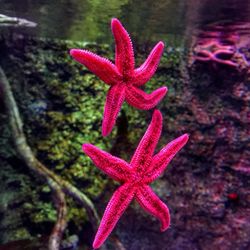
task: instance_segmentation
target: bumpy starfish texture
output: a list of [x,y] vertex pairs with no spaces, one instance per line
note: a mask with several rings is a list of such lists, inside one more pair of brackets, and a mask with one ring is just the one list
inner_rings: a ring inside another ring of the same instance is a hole
[[98,230],[93,243],[95,249],[100,247],[109,235],[124,212],[134,197],[142,207],[142,208],[157,218],[161,221],[161,231],[165,231],[170,226],[170,216],[168,208],[157,196],[150,187],[149,184],[159,177],[176,153],[185,145],[188,140],[188,135],[185,134],[172,141],[168,144],[158,153],[154,156],[154,151],[160,136],[162,128],[162,117],[161,112],[155,109],[152,120],[146,132],[140,142],[130,163],[111,155],[90,144],[83,144],[83,150],[92,160],[95,165],[105,173],[117,181],[121,182],[122,184],[114,193],[106,208]]
[[75,49],[70,49],[70,54],[75,60],[84,65],[93,73],[110,86],[106,99],[102,128],[102,132],[103,136],[107,136],[112,130],[119,112],[124,101],[139,109],[148,110],[156,106],[165,95],[167,91],[167,87],[162,87],[154,91],[149,95],[139,88],[139,87],[148,82],[155,72],[159,63],[164,47],[164,43],[160,42],[155,46],[146,60],[141,66],[135,69],[134,54],[132,44],[129,35],[118,19],[113,18],[111,22],[111,26],[115,42],[115,64],[105,58],[99,56],[87,50]]

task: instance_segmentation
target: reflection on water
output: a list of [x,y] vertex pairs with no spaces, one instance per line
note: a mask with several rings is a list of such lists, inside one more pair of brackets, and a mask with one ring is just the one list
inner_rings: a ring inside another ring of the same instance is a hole
[[205,1],[196,6],[196,8],[190,11],[188,23],[186,30],[188,45],[191,51],[189,59],[189,63],[191,64],[197,61],[207,63],[212,63],[213,66],[222,65],[226,65],[239,71],[249,70],[250,58],[250,1],[237,1],[233,0],[223,1]]
[[36,1],[24,0],[0,0],[0,14],[25,18],[31,21],[38,23],[38,27],[33,30],[33,34],[44,37],[48,37],[77,40],[80,41],[111,42],[112,38],[109,32],[110,19],[113,17],[119,18],[130,33],[139,43],[151,41],[157,41],[161,39],[169,39],[169,37],[185,37],[195,33],[194,30],[202,30],[209,25],[213,27],[222,27],[221,23],[225,24],[246,23],[250,22],[250,0],[192,0],[188,1],[178,0],[161,0],[153,2],[150,0],[114,0],[110,1],[100,0],[70,0],[66,1],[48,0],[40,0]]
[[203,62],[209,62],[227,65],[235,68],[240,71],[249,69],[250,59],[250,42],[249,38],[250,32],[250,22],[242,22],[240,23],[236,23],[216,24],[205,27],[201,30],[196,30],[196,33],[193,37],[193,42],[192,50],[193,54],[192,61],[193,62],[197,60]]
[[8,15],[21,17],[38,23],[38,27],[33,32],[39,36],[88,41],[106,42],[110,42],[112,37],[109,31],[110,20],[113,16],[119,18],[133,36],[144,41],[164,39],[166,34],[181,35],[183,31],[183,18],[185,14],[185,1],[179,0],[161,0],[154,3],[150,0],[137,0],[133,1],[125,0],[111,0],[113,1],[97,0],[60,1],[54,0],[35,1],[21,0],[0,0],[0,13]]

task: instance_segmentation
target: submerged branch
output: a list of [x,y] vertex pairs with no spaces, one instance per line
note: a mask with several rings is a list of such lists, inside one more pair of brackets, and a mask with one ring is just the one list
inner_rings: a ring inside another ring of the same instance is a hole
[[63,234],[67,226],[67,222],[66,218],[67,214],[67,207],[65,198],[65,194],[63,193],[61,188],[57,183],[52,181],[53,182],[49,182],[49,185],[54,192],[54,203],[56,207],[57,211],[57,220],[56,224],[55,224],[49,239],[49,250],[51,250],[60,249],[60,245]]
[[[12,133],[13,140],[15,144],[17,152],[29,168],[41,176],[46,179],[51,188],[54,192],[57,198],[57,202],[58,218],[57,222],[51,236],[50,243],[58,247],[56,241],[60,241],[63,232],[66,226],[65,216],[66,214],[66,205],[65,200],[64,193],[67,193],[80,203],[86,210],[93,228],[95,230],[98,228],[99,218],[93,204],[89,198],[70,183],[64,180],[59,176],[49,169],[35,157],[32,151],[27,142],[26,137],[23,130],[23,125],[16,102],[13,95],[9,82],[4,72],[0,66],[0,86],[2,87],[2,91],[4,103],[6,108]],[[55,250],[60,248],[52,248]]]
[[37,26],[37,23],[30,21],[26,19],[15,17],[11,17],[1,14],[0,15],[0,27],[19,27],[17,28],[28,27],[33,28]]

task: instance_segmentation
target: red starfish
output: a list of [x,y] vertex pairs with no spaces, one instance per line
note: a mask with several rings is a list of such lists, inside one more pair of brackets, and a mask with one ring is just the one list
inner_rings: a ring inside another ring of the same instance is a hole
[[157,154],[153,155],[161,133],[162,127],[162,117],[161,112],[155,109],[152,120],[146,132],[140,142],[130,163],[128,163],[121,159],[111,155],[90,144],[83,144],[83,150],[92,160],[97,167],[114,179],[122,183],[122,185],[116,190],[108,204],[102,219],[93,244],[94,249],[99,248],[106,239],[133,198],[135,198],[144,209],[159,219],[162,222],[161,231],[165,231],[169,227],[170,221],[170,217],[168,208],[156,195],[148,185],[153,181],[160,176],[168,164],[178,151],[185,145],[188,140],[188,135],[185,134],[172,141],[168,144]]
[[146,60],[139,68],[135,69],[134,54],[132,44],[129,35],[118,19],[112,19],[111,26],[115,40],[116,45],[115,48],[116,52],[115,57],[115,65],[107,59],[99,56],[87,50],[71,49],[70,52],[71,56],[77,61],[86,66],[89,70],[95,74],[108,85],[111,85],[107,95],[102,126],[102,132],[103,136],[109,135],[115,123],[118,114],[123,102],[125,101],[136,108],[144,110],[148,110],[156,106],[161,99],[163,98],[167,91],[167,87],[162,87],[149,94],[142,91],[139,87],[147,82],[152,77],[156,70],[160,60],[160,58],[164,48],[164,43],[160,42],[155,46]]

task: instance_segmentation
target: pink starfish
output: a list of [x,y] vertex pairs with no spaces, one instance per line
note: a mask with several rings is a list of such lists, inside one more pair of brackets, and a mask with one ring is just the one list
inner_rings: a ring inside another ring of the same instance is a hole
[[160,58],[164,48],[164,43],[160,42],[155,46],[146,60],[139,68],[135,69],[134,54],[132,44],[129,35],[118,19],[113,18],[111,24],[111,26],[115,40],[116,45],[115,48],[116,53],[115,56],[115,64],[105,58],[99,56],[87,50],[73,49],[70,50],[70,54],[74,59],[87,67],[92,72],[107,84],[111,86],[107,95],[102,126],[102,132],[103,136],[107,136],[111,131],[115,123],[118,114],[123,102],[125,101],[136,108],[144,110],[148,110],[156,106],[161,99],[163,98],[167,91],[167,87],[162,87],[149,94],[146,93],[142,90],[139,87],[146,83],[152,77],[156,70],[160,60]]
[[170,217],[168,208],[156,195],[148,185],[161,175],[168,164],[178,151],[185,145],[189,138],[187,134],[185,134],[172,141],[168,144],[157,154],[153,155],[161,133],[162,127],[162,117],[161,112],[155,109],[152,120],[146,132],[140,142],[130,163],[128,163],[121,159],[111,155],[90,144],[83,144],[83,150],[92,160],[97,167],[114,179],[122,183],[122,185],[116,190],[108,204],[105,211],[98,230],[94,240],[93,246],[95,249],[101,246],[111,232],[129,204],[134,197],[144,209],[160,220],[162,224],[161,231],[165,231],[169,227],[170,221]]

